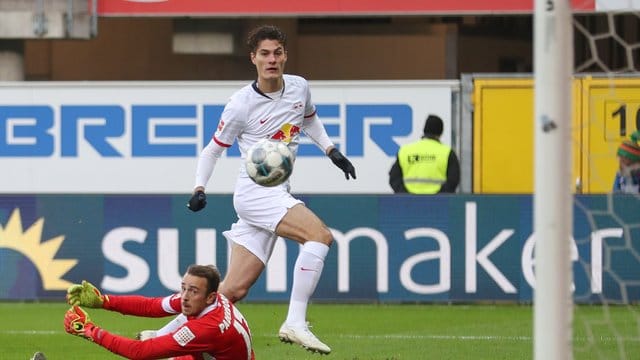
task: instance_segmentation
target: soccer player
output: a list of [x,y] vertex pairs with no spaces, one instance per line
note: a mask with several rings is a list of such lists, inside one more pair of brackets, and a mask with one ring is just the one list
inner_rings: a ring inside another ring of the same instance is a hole
[[[332,349],[317,338],[309,329],[306,320],[307,305],[318,283],[329,248],[333,241],[331,232],[318,216],[290,194],[288,181],[275,187],[265,187],[258,185],[251,180],[242,165],[238,176],[234,193],[234,206],[239,220],[223,233],[232,246],[229,268],[219,290],[233,302],[243,299],[266,266],[278,237],[294,240],[302,245],[293,270],[293,282],[287,317],[278,332],[282,342],[296,343],[313,352],[328,354]],[[356,178],[354,166],[331,142],[312,102],[308,82],[300,76],[283,74],[287,58],[286,35],[277,27],[269,25],[256,27],[249,35],[248,40],[251,61],[256,67],[257,79],[233,94],[223,111],[216,131],[211,141],[202,151],[197,164],[194,193],[187,206],[193,211],[199,211],[206,206],[205,187],[222,152],[237,140],[243,159],[251,145],[264,138],[277,139],[287,144],[295,157],[301,130],[344,172],[345,179]]]
[[[68,287],[67,300],[72,307],[66,312],[64,320],[65,331],[90,340],[114,353],[130,359],[147,359],[172,358],[177,360],[198,359],[237,360],[242,359],[255,360],[249,327],[239,310],[223,295],[218,292],[220,277],[218,270],[212,265],[191,265],[184,276],[180,293],[162,298],[150,298],[139,296],[102,295],[100,291],[87,281]],[[150,317],[170,316],[180,312],[184,321],[173,332],[145,340],[135,340],[113,334],[97,326],[90,320],[88,315],[80,306],[105,309],[131,315]]]

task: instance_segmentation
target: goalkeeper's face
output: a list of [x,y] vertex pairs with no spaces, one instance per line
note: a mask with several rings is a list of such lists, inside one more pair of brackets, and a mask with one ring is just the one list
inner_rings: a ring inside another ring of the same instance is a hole
[[214,292],[207,294],[207,282],[206,278],[187,274],[183,277],[183,280],[181,286],[181,301],[182,313],[186,316],[193,316],[197,315],[214,302],[216,298],[216,293]]

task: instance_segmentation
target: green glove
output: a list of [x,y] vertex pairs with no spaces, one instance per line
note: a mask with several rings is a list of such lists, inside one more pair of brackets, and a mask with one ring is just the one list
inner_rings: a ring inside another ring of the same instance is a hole
[[102,308],[106,300],[108,303],[108,296],[102,295],[100,291],[96,287],[84,279],[81,284],[74,284],[67,289],[66,301],[73,306],[84,306],[92,308]]
[[94,325],[94,324],[89,317],[88,313],[78,306],[73,306],[65,313],[64,322],[64,327],[66,332],[95,342],[95,341],[99,340],[102,335],[102,329]]

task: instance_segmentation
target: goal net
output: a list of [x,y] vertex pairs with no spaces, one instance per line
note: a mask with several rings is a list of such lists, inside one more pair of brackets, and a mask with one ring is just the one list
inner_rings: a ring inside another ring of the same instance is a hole
[[[640,309],[637,302],[640,297],[640,283],[637,279],[640,272],[640,193],[630,186],[624,194],[614,192],[614,177],[619,169],[618,150],[622,143],[635,144],[632,134],[640,129],[640,0],[595,0],[596,13],[573,12],[567,0],[536,0],[535,21],[535,166],[534,224],[536,236],[536,293],[534,299],[534,359],[636,359],[640,353]],[[582,119],[580,132],[582,172],[580,179],[571,179],[571,157],[557,154],[571,153],[567,143],[571,143],[571,125],[561,119],[570,119],[574,109],[579,109]],[[583,217],[592,226],[589,232],[574,234],[571,225],[575,217]],[[581,104],[572,103],[571,78],[581,79]],[[573,234],[577,248],[588,247],[592,250],[590,259],[577,259],[578,250],[567,241]],[[576,286],[571,273],[584,271],[592,286]],[[575,182],[577,193],[606,193],[606,196],[572,198],[571,191]],[[575,288],[589,289],[580,293],[573,293]]]
[[[582,140],[589,146],[589,137],[597,137],[602,146],[590,146],[589,157],[585,160],[590,181],[596,189],[607,189],[606,200],[598,200],[599,204],[590,204],[591,211],[577,211],[576,216],[584,216],[596,231],[582,238],[575,234],[577,247],[588,246],[595,250],[589,264],[580,263],[578,271],[586,271],[595,280],[589,292],[573,294],[578,304],[596,304],[575,306],[574,314],[573,354],[576,359],[632,359],[640,357],[640,308],[637,304],[640,292],[640,283],[637,279],[640,272],[640,193],[630,177],[620,189],[614,190],[615,175],[619,170],[618,150],[623,142],[637,145],[635,133],[640,130],[640,1],[623,0],[610,2],[597,14],[573,14],[574,38],[574,73],[587,81],[588,116],[582,130],[585,135]],[[576,202],[577,209],[582,209],[580,202]]]

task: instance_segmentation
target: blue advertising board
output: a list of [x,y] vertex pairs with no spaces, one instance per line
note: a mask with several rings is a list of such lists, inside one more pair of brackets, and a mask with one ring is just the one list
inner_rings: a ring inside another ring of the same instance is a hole
[[[535,268],[532,195],[445,195],[428,197],[388,195],[305,195],[300,198],[329,225],[335,240],[326,261],[322,277],[314,295],[316,301],[354,302],[471,302],[482,301],[531,302],[535,285]],[[231,195],[209,195],[207,208],[197,213],[190,212],[185,205],[189,195],[8,195],[0,196],[0,294],[0,300],[62,299],[69,284],[86,279],[101,287],[106,293],[163,296],[179,290],[182,273],[191,263],[215,263],[225,274],[228,258],[227,241],[222,234],[236,219]],[[626,303],[640,301],[640,198],[627,195],[580,195],[575,197],[572,249],[575,301],[583,303],[617,302]],[[291,271],[298,252],[298,244],[279,239],[268,267],[251,290],[246,301],[287,301],[291,284]]]

